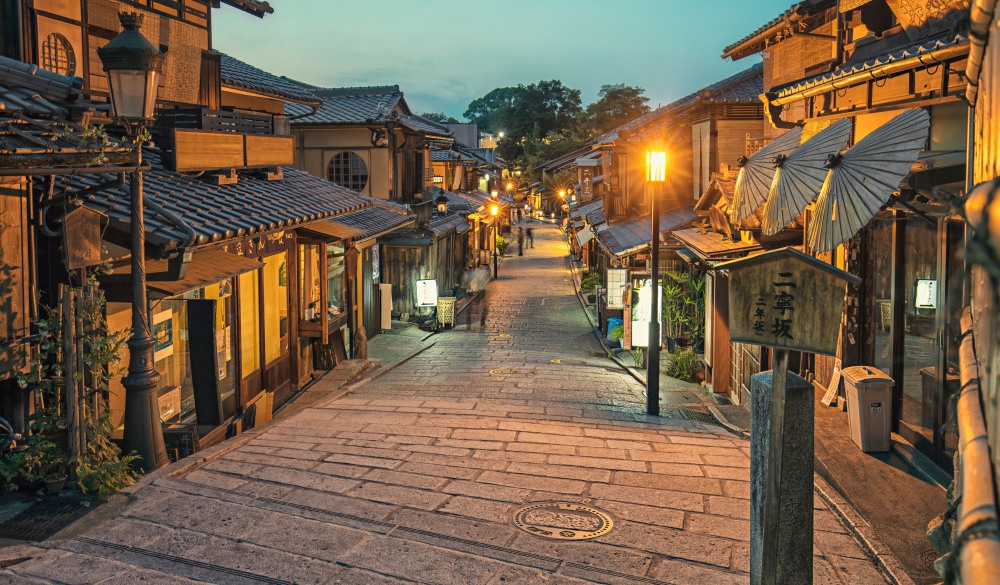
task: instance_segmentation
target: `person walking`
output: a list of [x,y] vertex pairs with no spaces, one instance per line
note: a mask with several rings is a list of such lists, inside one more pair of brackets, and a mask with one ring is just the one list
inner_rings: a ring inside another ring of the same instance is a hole
[[533,235],[533,231],[531,227],[528,227],[526,231],[529,247],[533,249],[534,248]]
[[518,256],[523,256],[523,252],[524,242],[525,238],[523,229],[520,227],[518,227],[517,232],[517,236]]
[[519,224],[522,220],[522,209],[519,207],[516,208],[516,213],[517,221]]

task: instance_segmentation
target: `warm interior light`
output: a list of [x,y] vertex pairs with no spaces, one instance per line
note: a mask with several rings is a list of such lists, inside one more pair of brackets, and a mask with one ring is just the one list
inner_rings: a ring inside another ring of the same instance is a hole
[[499,191],[497,190],[493,190],[491,191],[491,195],[493,198],[497,198],[499,194]]
[[646,178],[647,182],[651,182],[660,183],[665,182],[666,168],[666,151],[648,151],[646,154]]
[[514,186],[512,183],[508,182],[505,187],[507,191],[512,191],[514,187]]
[[497,216],[499,212],[499,206],[494,204],[490,206],[490,212],[492,216]]

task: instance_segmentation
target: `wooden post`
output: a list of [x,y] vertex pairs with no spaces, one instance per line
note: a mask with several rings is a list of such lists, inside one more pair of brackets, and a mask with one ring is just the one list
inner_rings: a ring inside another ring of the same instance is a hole
[[[771,394],[770,426],[767,440],[769,444],[765,488],[762,573],[760,581],[761,585],[780,585],[777,578],[780,551],[778,544],[778,512],[782,487],[782,448],[788,365],[789,358],[787,349],[774,349],[773,383]],[[808,536],[811,543],[812,532]],[[810,560],[812,554],[810,545]]]
[[76,380],[76,359],[75,332],[76,322],[73,312],[73,289],[66,285],[60,285],[61,304],[59,317],[62,321],[63,333],[62,345],[65,368],[64,375],[64,385],[66,397],[66,416],[68,428],[68,444],[70,459],[74,459],[80,454],[78,402]]
[[86,368],[84,360],[84,345],[83,340],[86,333],[83,314],[86,289],[82,287],[75,292],[73,318],[75,324],[73,341],[75,345],[74,350],[77,361],[76,368],[77,376],[73,382],[76,389],[75,394],[78,405],[76,411],[78,421],[79,443],[79,453],[83,455],[87,453],[88,440],[86,374]]

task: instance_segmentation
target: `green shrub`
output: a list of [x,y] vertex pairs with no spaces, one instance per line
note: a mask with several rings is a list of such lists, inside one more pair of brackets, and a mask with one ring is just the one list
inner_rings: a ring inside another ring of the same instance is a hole
[[642,367],[644,360],[644,349],[636,347],[630,350],[636,367]]
[[592,290],[602,284],[600,274],[598,273],[585,272],[582,277],[581,282],[581,290]]
[[622,324],[612,329],[608,336],[612,339],[623,339],[624,334],[624,330]]
[[689,348],[679,348],[670,354],[670,363],[666,372],[668,376],[687,382],[698,382],[701,368],[701,359]]
[[509,245],[509,242],[502,236],[498,234],[496,237],[496,248],[497,252],[500,256],[504,256]]

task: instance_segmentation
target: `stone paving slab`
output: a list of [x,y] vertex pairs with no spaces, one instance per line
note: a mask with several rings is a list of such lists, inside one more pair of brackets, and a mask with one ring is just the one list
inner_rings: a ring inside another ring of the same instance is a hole
[[[590,355],[595,343],[565,275],[564,248],[553,228],[536,228],[536,248],[508,261],[490,293],[487,323],[437,335],[434,345],[418,356],[334,402],[316,404],[274,422],[254,438],[177,477],[160,477],[136,492],[119,517],[83,535],[32,549],[30,559],[0,569],[0,583],[138,582],[434,584],[745,583],[749,582],[748,442],[707,423],[646,417],[640,384],[622,371],[586,365],[603,361]],[[820,498],[816,498],[815,582],[849,585],[885,582],[878,570]],[[575,542],[546,540],[516,529],[510,520],[518,508],[529,503],[557,500],[575,502],[605,510],[616,526],[598,539]],[[558,357],[577,364],[551,363]]]

